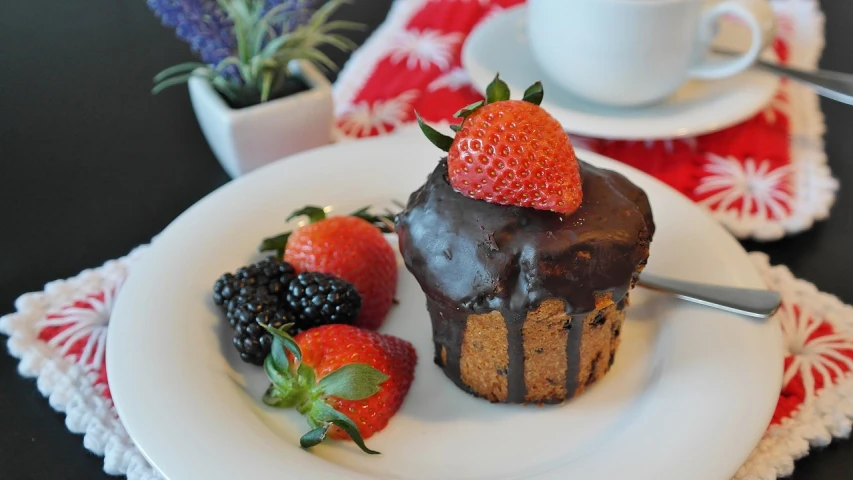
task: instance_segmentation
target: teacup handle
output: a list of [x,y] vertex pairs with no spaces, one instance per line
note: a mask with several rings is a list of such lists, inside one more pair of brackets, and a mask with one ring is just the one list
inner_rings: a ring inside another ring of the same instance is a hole
[[717,24],[722,16],[731,15],[743,20],[750,30],[751,36],[751,42],[749,50],[740,56],[723,62],[703,62],[693,67],[689,73],[690,77],[701,79],[717,79],[731,76],[741,72],[750,67],[757,60],[759,55],[774,39],[776,26],[774,11],[767,0],[723,0],[704,11],[700,23],[700,35],[705,36],[700,41],[702,45],[710,45]]

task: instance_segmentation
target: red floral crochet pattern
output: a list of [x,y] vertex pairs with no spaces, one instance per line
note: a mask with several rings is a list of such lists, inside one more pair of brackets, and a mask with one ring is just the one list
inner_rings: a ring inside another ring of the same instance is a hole
[[[617,141],[575,136],[575,144],[626,163],[657,177],[700,204],[738,236],[768,240],[811,227],[814,221],[827,217],[837,186],[826,165],[820,135],[823,123],[814,94],[785,80],[769,105],[755,116],[726,130],[691,138],[673,140]],[[337,125],[342,138],[356,138],[385,134],[413,121],[415,109],[430,123],[457,122],[451,116],[460,108],[483,98],[474,89],[461,65],[461,51],[466,35],[485,18],[524,2],[520,0],[398,0],[385,23],[351,60],[335,84]],[[819,15],[812,0],[777,1],[778,35],[771,47],[774,61],[813,69],[819,56],[822,35]],[[821,37],[817,45],[801,41],[806,34]]]

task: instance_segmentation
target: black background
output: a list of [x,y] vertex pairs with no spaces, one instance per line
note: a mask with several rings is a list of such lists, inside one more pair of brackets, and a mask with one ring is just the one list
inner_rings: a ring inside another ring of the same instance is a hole
[[[23,292],[40,290],[47,281],[73,276],[81,270],[127,253],[134,246],[145,243],[187,207],[228,180],[203,139],[193,115],[185,88],[174,88],[153,98],[149,93],[152,75],[167,66],[192,59],[189,49],[158,22],[142,1],[100,0],[6,1],[0,3],[0,196],[0,313],[12,312],[14,299]],[[0,479],[85,479],[110,478],[102,472],[102,460],[84,449],[81,437],[67,432],[62,415],[53,411],[31,381],[18,377],[14,358],[0,353]],[[850,215],[853,200],[853,108],[825,100],[821,103],[827,120],[827,151],[833,172],[843,184],[830,219],[801,234],[771,244],[745,243],[747,249],[768,251],[773,262],[787,264],[795,274],[853,304],[853,285],[847,276],[853,261],[853,222]],[[824,0],[827,46],[820,66],[853,73],[853,1]],[[837,480],[853,478],[853,441],[847,439],[815,452],[797,463],[794,479]],[[362,0],[341,10],[339,16],[376,26],[383,20],[391,0]],[[342,62],[347,56],[333,53],[335,60]],[[359,43],[368,35],[352,34]]]

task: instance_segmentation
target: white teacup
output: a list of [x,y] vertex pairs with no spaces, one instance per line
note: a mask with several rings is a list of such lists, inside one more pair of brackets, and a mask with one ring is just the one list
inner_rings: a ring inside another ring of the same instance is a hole
[[[578,96],[597,103],[622,107],[640,106],[661,101],[678,90],[689,79],[718,79],[734,75],[750,67],[764,48],[772,41],[775,31],[775,17],[767,0],[528,0],[528,33],[533,55],[551,80]],[[749,28],[752,39],[750,49],[743,55],[722,61],[708,61],[708,52],[719,20],[726,14],[741,20]]]

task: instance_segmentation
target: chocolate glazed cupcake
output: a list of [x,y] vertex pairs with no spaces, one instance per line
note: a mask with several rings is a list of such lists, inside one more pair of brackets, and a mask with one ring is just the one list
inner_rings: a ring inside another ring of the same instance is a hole
[[605,374],[613,363],[630,291],[646,263],[655,226],[646,194],[620,174],[579,162],[583,195],[581,207],[569,215],[472,199],[455,191],[448,181],[446,160],[442,160],[423,186],[412,194],[405,209],[397,219],[399,246],[408,269],[413,273],[426,295],[428,310],[432,321],[436,362],[461,389],[494,402],[519,403],[558,403],[579,394]]

